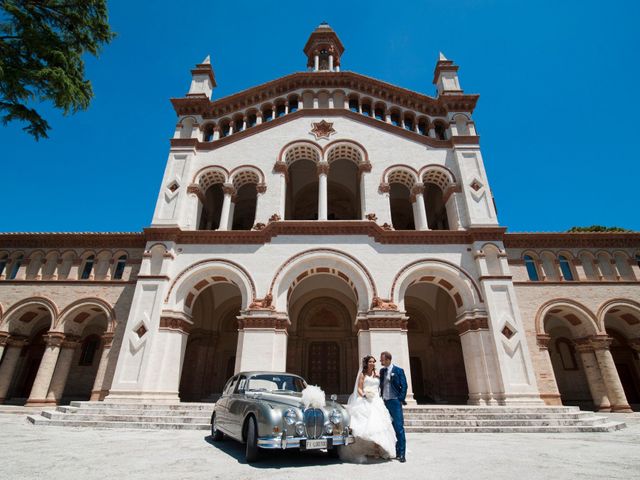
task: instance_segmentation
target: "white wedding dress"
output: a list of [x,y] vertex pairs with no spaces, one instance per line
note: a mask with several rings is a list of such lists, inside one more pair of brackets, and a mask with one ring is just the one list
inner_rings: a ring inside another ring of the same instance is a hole
[[392,425],[391,417],[379,393],[380,380],[374,376],[364,375],[363,390],[367,396],[363,397],[359,395],[357,390],[358,380],[353,394],[350,398],[346,408],[350,415],[350,427],[356,440],[354,444],[341,448],[340,457],[344,460],[359,463],[366,462],[368,456],[387,458],[395,458],[396,435]]

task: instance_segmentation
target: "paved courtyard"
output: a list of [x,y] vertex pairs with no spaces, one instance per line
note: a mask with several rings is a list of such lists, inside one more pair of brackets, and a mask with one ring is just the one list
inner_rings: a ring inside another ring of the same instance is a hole
[[345,464],[319,453],[275,452],[256,465],[244,464],[242,445],[232,441],[213,444],[205,431],[92,430],[28,425],[24,415],[0,415],[0,450],[2,457],[2,479],[94,479],[115,478],[138,479],[172,478],[179,479],[259,479],[266,478],[289,479],[378,478],[447,479],[476,478],[507,479],[541,478],[566,479],[636,479],[640,470],[640,413],[614,416],[627,422],[628,428],[613,433],[571,434],[412,434],[408,436],[407,463],[385,462],[372,465]]

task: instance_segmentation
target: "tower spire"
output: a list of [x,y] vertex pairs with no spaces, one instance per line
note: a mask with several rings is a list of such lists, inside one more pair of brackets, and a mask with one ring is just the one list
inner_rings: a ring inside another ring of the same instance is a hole
[[344,51],[344,47],[334,30],[330,27],[328,23],[323,21],[311,34],[303,50],[307,57],[307,67],[313,71],[340,71],[340,60],[341,56]]

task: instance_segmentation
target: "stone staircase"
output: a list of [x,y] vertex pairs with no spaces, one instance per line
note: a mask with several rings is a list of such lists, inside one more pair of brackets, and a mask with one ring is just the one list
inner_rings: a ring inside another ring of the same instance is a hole
[[[532,433],[536,432],[557,433],[584,432],[606,432],[620,429],[626,426],[623,422],[616,422],[588,411],[582,411],[575,407],[490,407],[425,405],[405,407],[405,430],[411,433],[469,433],[473,432],[494,433],[505,432]],[[70,406],[60,406],[52,410],[44,410],[39,414],[26,416],[30,423],[40,425],[103,428],[172,429],[209,430],[213,403],[184,403],[167,405],[155,404],[137,404],[94,402],[71,402]]]

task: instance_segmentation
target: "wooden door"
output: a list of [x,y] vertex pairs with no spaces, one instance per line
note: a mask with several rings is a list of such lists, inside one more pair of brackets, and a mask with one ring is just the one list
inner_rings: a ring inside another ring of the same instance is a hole
[[340,350],[338,342],[328,341],[310,343],[308,353],[308,371],[306,378],[308,384],[317,385],[328,395],[340,392]]

